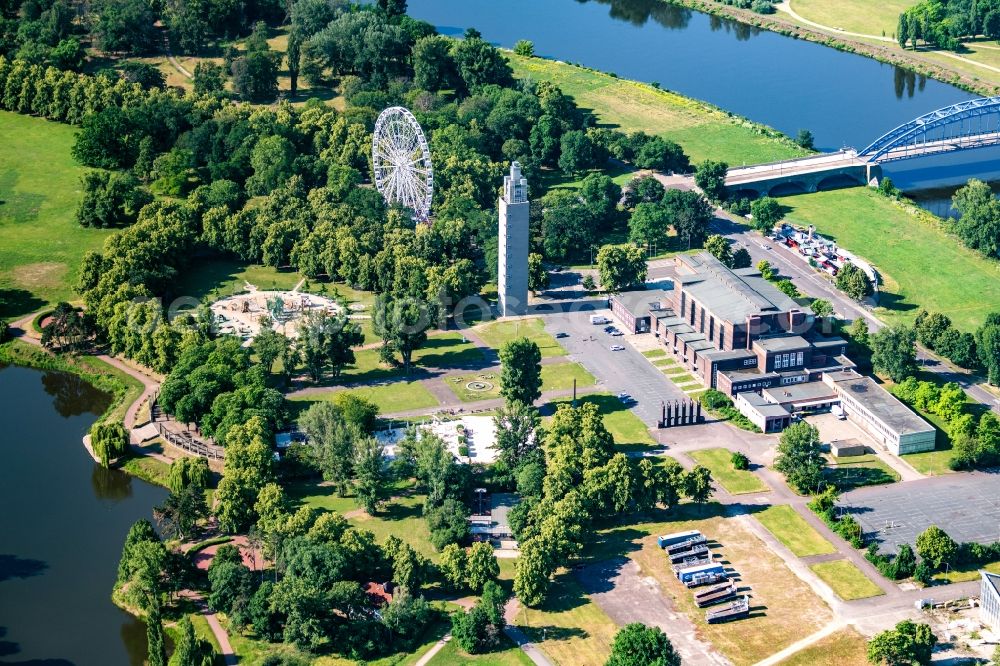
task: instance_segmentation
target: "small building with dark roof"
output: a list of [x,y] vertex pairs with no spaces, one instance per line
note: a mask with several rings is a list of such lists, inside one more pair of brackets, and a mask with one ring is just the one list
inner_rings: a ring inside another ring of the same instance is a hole
[[622,325],[624,331],[630,333],[650,333],[652,317],[668,307],[669,295],[663,290],[659,289],[645,290],[639,290],[629,291],[611,295],[609,299],[609,306],[612,312]]

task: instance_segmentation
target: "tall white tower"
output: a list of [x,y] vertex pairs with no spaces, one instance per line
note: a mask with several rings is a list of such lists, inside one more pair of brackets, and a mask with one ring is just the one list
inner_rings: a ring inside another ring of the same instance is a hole
[[527,180],[522,176],[519,163],[515,161],[511,163],[510,174],[504,178],[503,192],[498,202],[499,220],[498,294],[499,302],[499,313],[501,317],[526,314],[528,302],[529,209],[530,205],[527,196]]

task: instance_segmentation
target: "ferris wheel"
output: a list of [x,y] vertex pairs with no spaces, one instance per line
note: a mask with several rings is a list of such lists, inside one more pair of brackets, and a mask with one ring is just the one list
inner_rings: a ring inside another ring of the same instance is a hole
[[402,107],[391,107],[384,110],[377,119],[373,136],[372,157],[375,185],[388,204],[399,204],[413,210],[416,219],[425,220],[429,219],[433,190],[433,171],[428,143],[417,120],[410,111]]

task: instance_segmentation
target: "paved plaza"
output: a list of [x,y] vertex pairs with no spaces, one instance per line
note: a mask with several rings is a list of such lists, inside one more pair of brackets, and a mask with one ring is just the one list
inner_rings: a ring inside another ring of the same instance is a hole
[[914,544],[918,534],[933,524],[941,528],[958,542],[991,543],[1000,540],[1000,473],[975,472],[936,477],[879,487],[861,488],[843,495],[839,504],[856,517],[866,534],[874,535],[880,543],[882,552],[895,552],[901,543]]

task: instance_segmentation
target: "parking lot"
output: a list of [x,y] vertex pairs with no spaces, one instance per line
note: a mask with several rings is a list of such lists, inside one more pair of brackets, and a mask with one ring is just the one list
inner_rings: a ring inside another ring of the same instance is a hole
[[[547,314],[544,319],[546,330],[552,334],[566,333],[567,337],[559,340],[573,359],[586,367],[598,380],[599,386],[611,393],[628,392],[636,401],[633,410],[647,426],[656,427],[661,414],[661,403],[688,397],[622,337],[614,337],[605,331],[605,325],[590,324],[590,315],[595,314],[611,317],[609,309]],[[622,346],[622,351],[612,351],[611,346]]]
[[1000,473],[975,472],[929,478],[900,484],[858,489],[843,495],[839,503],[860,522],[865,532],[877,538],[883,552],[894,552],[901,543],[914,544],[918,534],[931,525],[937,525],[958,542],[991,543],[1000,540]]

